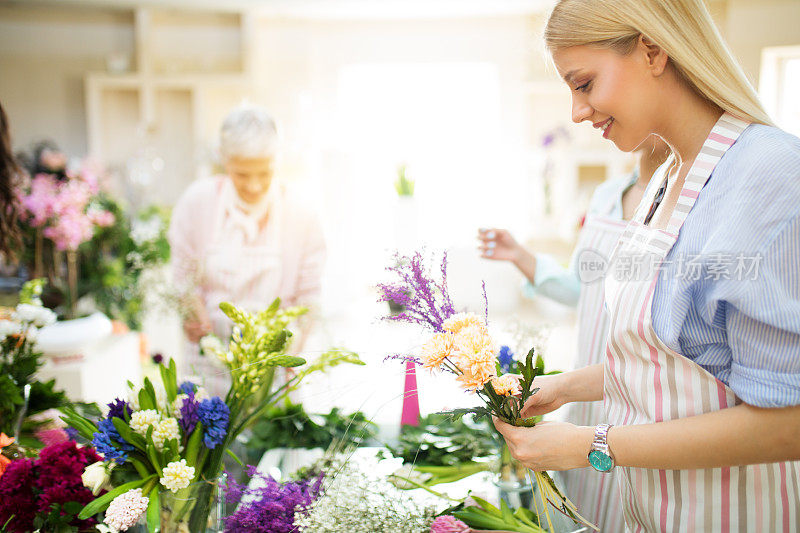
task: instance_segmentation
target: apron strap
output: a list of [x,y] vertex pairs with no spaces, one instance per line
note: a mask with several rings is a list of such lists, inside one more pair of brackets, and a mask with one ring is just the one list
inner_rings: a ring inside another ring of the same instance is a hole
[[707,182],[717,164],[750,123],[725,112],[718,120],[708,136],[701,150],[695,159],[683,185],[680,195],[669,222],[666,231],[673,235],[677,235],[698,197],[700,192]]

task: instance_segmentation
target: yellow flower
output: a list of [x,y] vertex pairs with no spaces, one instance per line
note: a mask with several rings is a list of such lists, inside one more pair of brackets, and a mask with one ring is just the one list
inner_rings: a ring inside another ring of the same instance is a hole
[[446,331],[455,334],[466,328],[474,326],[486,329],[485,325],[475,313],[457,313],[444,321],[442,324],[442,328]]
[[454,336],[450,333],[445,332],[443,333],[438,333],[434,336],[422,346],[421,357],[424,368],[432,370],[438,369],[441,365],[445,358],[451,357],[453,353],[454,343]]
[[517,394],[521,391],[519,383],[519,377],[512,374],[505,374],[491,380],[492,385],[496,393],[503,396],[509,396]]

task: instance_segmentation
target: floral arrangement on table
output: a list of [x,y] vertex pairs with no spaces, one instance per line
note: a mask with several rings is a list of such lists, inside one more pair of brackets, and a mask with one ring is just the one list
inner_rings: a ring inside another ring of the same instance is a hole
[[129,213],[103,188],[104,176],[100,168],[88,160],[76,165],[70,164],[66,155],[49,141],[37,144],[30,156],[20,155],[32,179],[18,192],[23,211],[20,223],[24,235],[20,257],[35,278],[45,277],[49,281],[44,298],[47,306],[58,310],[65,318],[74,318],[83,311],[95,309],[138,330],[146,291],[152,285],[163,285],[163,280],[156,279],[149,283],[145,274],[166,263],[169,258],[169,246],[166,235],[169,218],[168,211],[154,206],[148,207],[137,213]]
[[99,168],[87,160],[77,166],[68,165],[67,157],[52,144],[44,143],[36,148],[33,158],[28,158],[28,170],[32,178],[19,193],[22,210],[20,218],[24,236],[23,250],[32,266],[34,278],[47,277],[51,284],[58,285],[61,280],[66,280],[59,288],[66,297],[66,315],[74,318],[78,297],[78,250],[81,245],[91,240],[97,228],[112,226],[115,221],[114,215],[102,206],[99,200],[101,189]]
[[[453,374],[464,389],[477,395],[483,405],[469,408],[452,410],[447,413],[456,419],[470,412],[477,418],[494,416],[514,426],[532,427],[540,420],[536,417],[526,418],[520,415],[527,400],[538,391],[533,382],[541,368],[536,363],[535,350],[531,349],[524,360],[516,363],[515,373],[503,372],[497,357],[499,350],[489,331],[488,322],[488,302],[484,283],[483,290],[485,306],[483,318],[471,313],[457,313],[447,287],[447,255],[443,254],[438,281],[427,269],[421,253],[417,252],[411,257],[396,258],[395,265],[386,269],[398,279],[393,282],[379,284],[380,300],[398,303],[406,308],[402,313],[384,318],[421,326],[431,333],[417,356],[401,354],[389,357],[414,362],[433,372],[443,371]],[[577,508],[560,492],[547,472],[530,472],[536,483],[547,520],[551,523],[547,502],[577,522],[592,525],[578,514]]]
[[[144,514],[149,531],[204,531],[207,526],[218,479],[222,472],[224,458],[237,436],[277,402],[282,401],[309,374],[343,363],[362,364],[355,354],[338,350],[327,351],[317,361],[307,364],[304,358],[285,354],[292,334],[286,327],[295,310],[281,310],[279,300],[260,313],[249,313],[225,302],[219,306],[234,323],[233,333],[227,346],[205,341],[205,354],[217,356],[231,373],[231,386],[225,398],[208,396],[198,384],[187,382],[179,383],[174,361],[159,367],[161,382],[157,388],[149,379],[126,400],[117,399],[109,405],[107,416],[95,422],[68,408],[64,420],[90,441],[104,458],[93,470],[104,473],[110,482],[109,491],[85,506],[78,517],[86,519],[105,511],[105,524],[119,531],[130,529]],[[297,367],[294,376],[279,386],[272,387],[274,367]]]
[[8,437],[15,437],[17,444],[23,444],[28,447],[39,448],[41,444],[34,434],[44,429],[41,423],[35,423],[30,420],[31,416],[69,404],[63,392],[55,390],[55,381],[41,382],[34,377],[41,364],[41,354],[36,347],[36,341],[39,329],[55,322],[56,318],[55,314],[43,306],[39,297],[42,289],[43,280],[34,280],[26,283],[20,293],[20,302],[13,311],[8,311],[4,316],[0,316],[0,432]]
[[86,466],[101,460],[91,447],[79,447],[72,439],[44,447],[36,459],[20,458],[10,462],[0,478],[0,531],[12,533],[37,531],[59,533],[95,531],[96,520],[92,517],[82,519],[77,516],[82,508],[94,498],[93,493],[83,485],[82,476]]

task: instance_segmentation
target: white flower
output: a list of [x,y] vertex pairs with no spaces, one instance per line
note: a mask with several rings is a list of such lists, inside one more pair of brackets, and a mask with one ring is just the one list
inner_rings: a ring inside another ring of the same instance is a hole
[[211,397],[207,390],[203,387],[198,387],[196,391],[195,392],[195,401],[199,403],[200,402],[207,399],[210,399]]
[[22,333],[22,326],[18,322],[7,320],[2,320],[0,323],[0,340],[4,340],[7,336],[18,335]]
[[146,436],[149,426],[155,426],[160,422],[161,417],[157,410],[150,409],[138,411],[131,414],[130,426],[135,432],[143,436]]
[[162,222],[160,217],[156,216],[153,216],[145,220],[140,218],[135,219],[132,224],[130,237],[140,247],[143,243],[156,240],[158,238],[162,228]]
[[203,354],[211,355],[215,355],[219,356],[220,353],[224,353],[225,351],[224,347],[220,339],[213,334],[209,334],[201,338],[199,342],[199,346]]
[[17,305],[16,309],[12,316],[16,320],[23,323],[29,323],[39,327],[43,327],[55,323],[57,317],[51,310],[41,306],[23,303]]
[[179,442],[181,437],[179,429],[178,422],[175,418],[166,418],[154,426],[152,437],[155,447],[160,451],[163,449],[167,442],[173,439]]
[[95,526],[98,532],[103,533],[118,533],[118,530],[110,526],[101,523]]
[[183,406],[184,400],[188,398],[188,394],[179,393],[176,398],[172,405],[171,413],[170,413],[173,417],[177,418],[181,418],[181,409]]
[[146,510],[149,502],[149,498],[142,495],[142,489],[132,489],[116,497],[110,504],[105,513],[105,523],[116,530],[125,531],[137,523]]
[[188,487],[195,474],[195,468],[187,465],[186,460],[182,459],[179,461],[171,462],[163,469],[160,483],[165,487],[174,493],[181,489]]
[[97,496],[103,489],[110,490],[110,470],[117,464],[112,462],[108,468],[105,462],[100,461],[87,466],[81,477],[84,486],[92,491],[93,495]]

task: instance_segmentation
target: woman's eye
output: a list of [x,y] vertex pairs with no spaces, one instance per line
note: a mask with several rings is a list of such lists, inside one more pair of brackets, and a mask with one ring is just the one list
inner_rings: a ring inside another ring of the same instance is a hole
[[580,91],[585,92],[591,82],[589,81],[578,87],[576,87],[575,91]]

